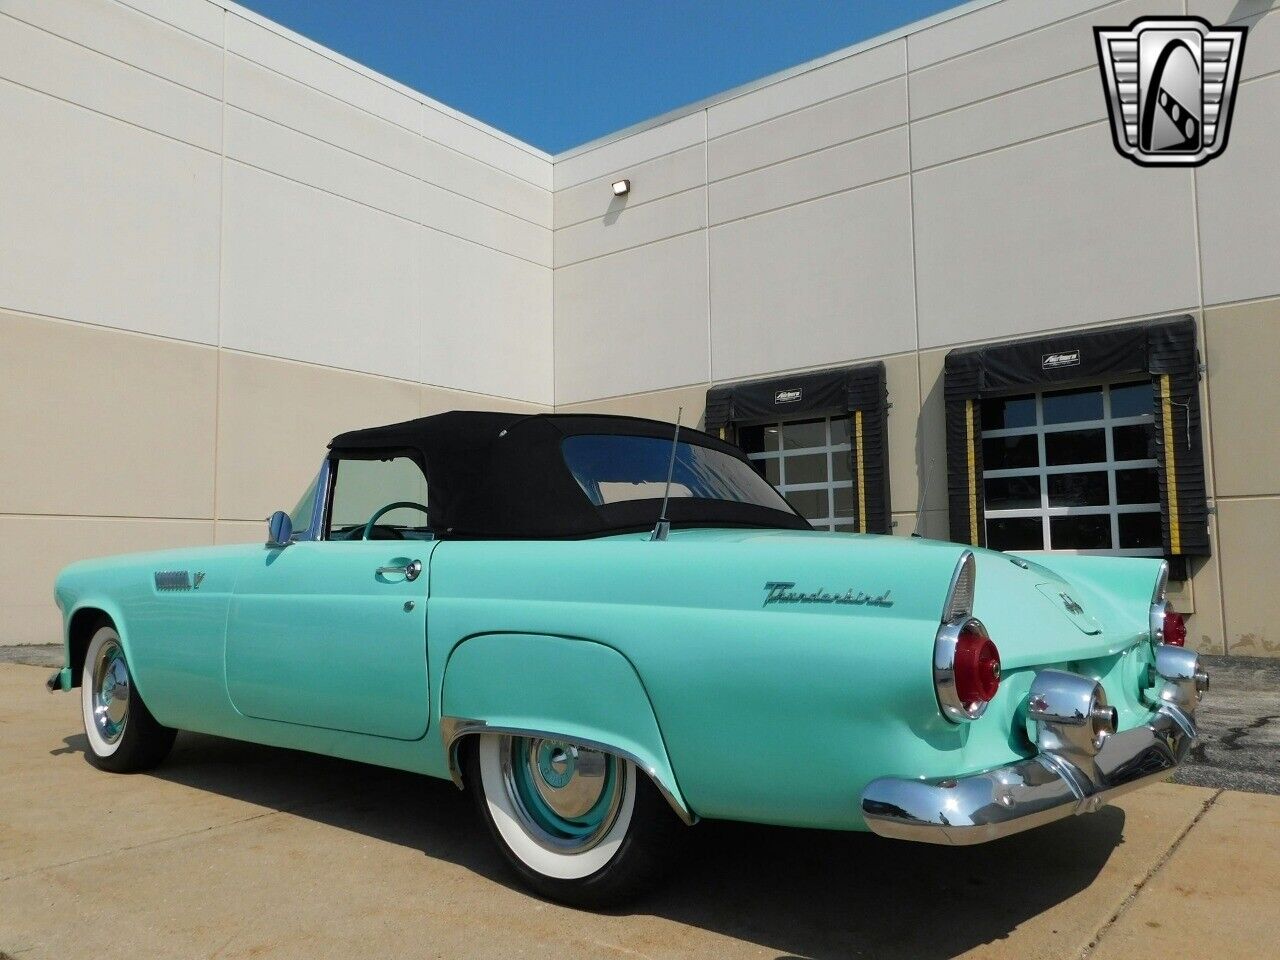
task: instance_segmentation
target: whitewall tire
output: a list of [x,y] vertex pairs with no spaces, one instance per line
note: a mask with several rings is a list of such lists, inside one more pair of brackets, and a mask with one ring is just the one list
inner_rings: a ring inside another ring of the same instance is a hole
[[548,898],[578,906],[603,906],[636,894],[658,876],[683,837],[683,827],[645,775],[630,760],[568,742],[546,738],[485,734],[464,744],[467,780],[482,816],[505,858],[527,885]]
[[153,767],[164,759],[174,742],[175,731],[157,723],[141,698],[128,667],[119,633],[105,618],[92,634],[81,669],[80,693],[88,759],[97,767],[115,772],[128,772]]

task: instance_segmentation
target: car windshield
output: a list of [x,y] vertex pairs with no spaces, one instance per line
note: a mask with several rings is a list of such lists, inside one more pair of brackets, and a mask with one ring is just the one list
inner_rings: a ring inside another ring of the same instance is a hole
[[[598,506],[632,500],[661,499],[665,487],[672,446],[672,441],[660,438],[612,434],[570,436],[563,441],[563,453],[566,463],[577,482],[592,503]],[[788,513],[794,513],[778,492],[745,462],[725,452],[684,442],[678,442],[670,492],[670,498],[693,498],[751,504]]]

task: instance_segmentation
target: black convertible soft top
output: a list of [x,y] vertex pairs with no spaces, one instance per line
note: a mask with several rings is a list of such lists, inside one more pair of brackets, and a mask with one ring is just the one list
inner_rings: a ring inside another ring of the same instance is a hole
[[[587,496],[566,463],[561,444],[566,438],[581,435],[620,435],[672,439],[675,425],[641,418],[582,414],[524,414],[475,411],[453,412],[339,434],[330,442],[331,458],[382,459],[405,455],[416,461],[428,479],[429,525],[438,536],[465,538],[579,538],[651,528],[659,516],[662,499],[637,499],[597,505]],[[672,497],[666,513],[674,526],[733,526],[810,529],[808,522],[779,502],[779,509],[725,500]],[[702,432],[682,426],[680,442],[715,449],[747,464],[739,448]]]

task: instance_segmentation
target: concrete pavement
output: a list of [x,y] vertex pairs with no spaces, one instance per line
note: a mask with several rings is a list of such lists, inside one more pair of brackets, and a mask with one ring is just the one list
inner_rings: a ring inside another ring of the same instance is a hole
[[169,762],[150,775],[101,774],[87,764],[75,696],[45,694],[43,668],[0,663],[0,953],[16,958],[391,957],[812,957],[941,958],[970,955],[1046,958],[1189,955],[1256,957],[1272,950],[1280,935],[1274,898],[1280,852],[1280,798],[1163,783],[1124,797],[1116,807],[982,847],[951,849],[888,842],[872,836],[704,823],[690,830],[683,866],[664,889],[621,912],[601,915],[572,911],[531,898],[513,883],[464,796],[446,782],[301,754],[183,733]]

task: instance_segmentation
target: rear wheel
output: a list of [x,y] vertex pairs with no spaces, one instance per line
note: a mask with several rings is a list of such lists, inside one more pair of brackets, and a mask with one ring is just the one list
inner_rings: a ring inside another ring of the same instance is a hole
[[81,686],[82,711],[88,747],[87,756],[90,762],[101,769],[117,772],[129,772],[147,769],[161,763],[172,746],[177,731],[158,724],[143,702],[130,673],[118,632],[110,623],[104,622],[92,634],[82,667]]
[[614,903],[643,891],[660,876],[677,846],[681,825],[646,776],[624,758],[553,739],[486,734],[467,750],[467,781],[476,796],[477,805],[501,851],[522,880],[539,894],[570,905],[596,907]]

